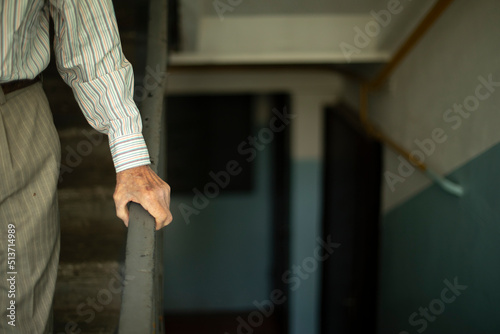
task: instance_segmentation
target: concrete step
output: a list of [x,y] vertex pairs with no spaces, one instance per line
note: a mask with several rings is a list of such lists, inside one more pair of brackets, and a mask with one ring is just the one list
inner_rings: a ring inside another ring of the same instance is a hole
[[60,262],[80,263],[86,261],[123,261],[127,230],[122,221],[116,217],[115,206],[112,197],[114,189],[107,187],[87,187],[85,188],[65,188],[58,191],[59,198],[61,229],[61,255]]
[[118,323],[123,284],[126,284],[134,278],[124,279],[122,273],[123,264],[113,261],[104,262],[92,261],[77,264],[71,263],[61,263],[59,267],[57,284],[54,303],[55,333],[78,333],[80,328],[81,333],[114,333]]
[[115,185],[116,179],[115,173],[108,142],[108,137],[92,129],[87,123],[81,126],[66,128],[59,130],[59,135],[61,143],[61,163],[59,183],[59,188],[74,188],[94,186],[106,186],[110,187]]
[[121,273],[124,259],[127,230],[122,221],[116,217],[114,203],[112,197],[114,186],[74,185],[70,187],[63,187],[58,190],[61,227],[61,252],[57,283],[54,302],[54,315],[55,333],[89,333],[110,334],[115,333],[118,324],[121,301],[122,286],[123,278]]

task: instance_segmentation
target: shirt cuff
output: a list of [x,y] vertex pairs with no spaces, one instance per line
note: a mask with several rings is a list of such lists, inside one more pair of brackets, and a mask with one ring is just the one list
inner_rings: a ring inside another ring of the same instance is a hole
[[141,133],[137,133],[116,138],[109,143],[113,161],[117,173],[124,170],[131,168],[150,164],[150,157],[143,137]]

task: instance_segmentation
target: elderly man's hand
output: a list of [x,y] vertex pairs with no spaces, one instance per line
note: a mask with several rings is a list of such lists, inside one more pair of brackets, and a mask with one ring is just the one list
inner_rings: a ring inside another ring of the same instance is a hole
[[140,203],[155,219],[156,223],[156,229],[158,230],[167,225],[172,221],[172,216],[170,210],[170,187],[148,166],[142,166],[131,168],[117,173],[117,182],[115,191],[113,197],[115,202],[117,215],[128,227],[129,215],[127,205],[130,202]]

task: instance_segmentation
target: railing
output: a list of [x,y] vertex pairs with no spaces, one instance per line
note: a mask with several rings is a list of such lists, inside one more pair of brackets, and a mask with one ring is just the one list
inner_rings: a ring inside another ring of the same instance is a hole
[[[130,214],[130,219],[127,238],[125,266],[125,278],[132,278],[126,280],[123,293],[118,332],[124,334],[164,333],[163,314],[163,272],[162,268],[163,242],[163,231],[155,231],[155,225],[154,218],[138,204],[132,203],[129,208]],[[165,78],[156,85],[148,85],[146,98],[141,102],[141,113],[143,121],[143,133],[150,153],[152,169],[163,178],[164,155],[164,128],[163,124],[164,106]],[[167,59],[167,0],[150,0],[146,68],[153,69],[162,73],[166,73]],[[162,148],[163,154],[159,155]]]

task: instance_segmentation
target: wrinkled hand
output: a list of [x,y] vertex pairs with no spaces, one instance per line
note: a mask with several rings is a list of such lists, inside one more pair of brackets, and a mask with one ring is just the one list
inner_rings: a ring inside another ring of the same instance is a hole
[[156,229],[158,230],[169,224],[172,220],[172,216],[170,210],[170,187],[148,166],[141,166],[128,169],[117,173],[117,182],[115,191],[113,196],[115,203],[117,216],[124,222],[127,227],[129,222],[129,212],[127,206],[128,202],[133,202],[141,204],[155,219],[156,223]]

